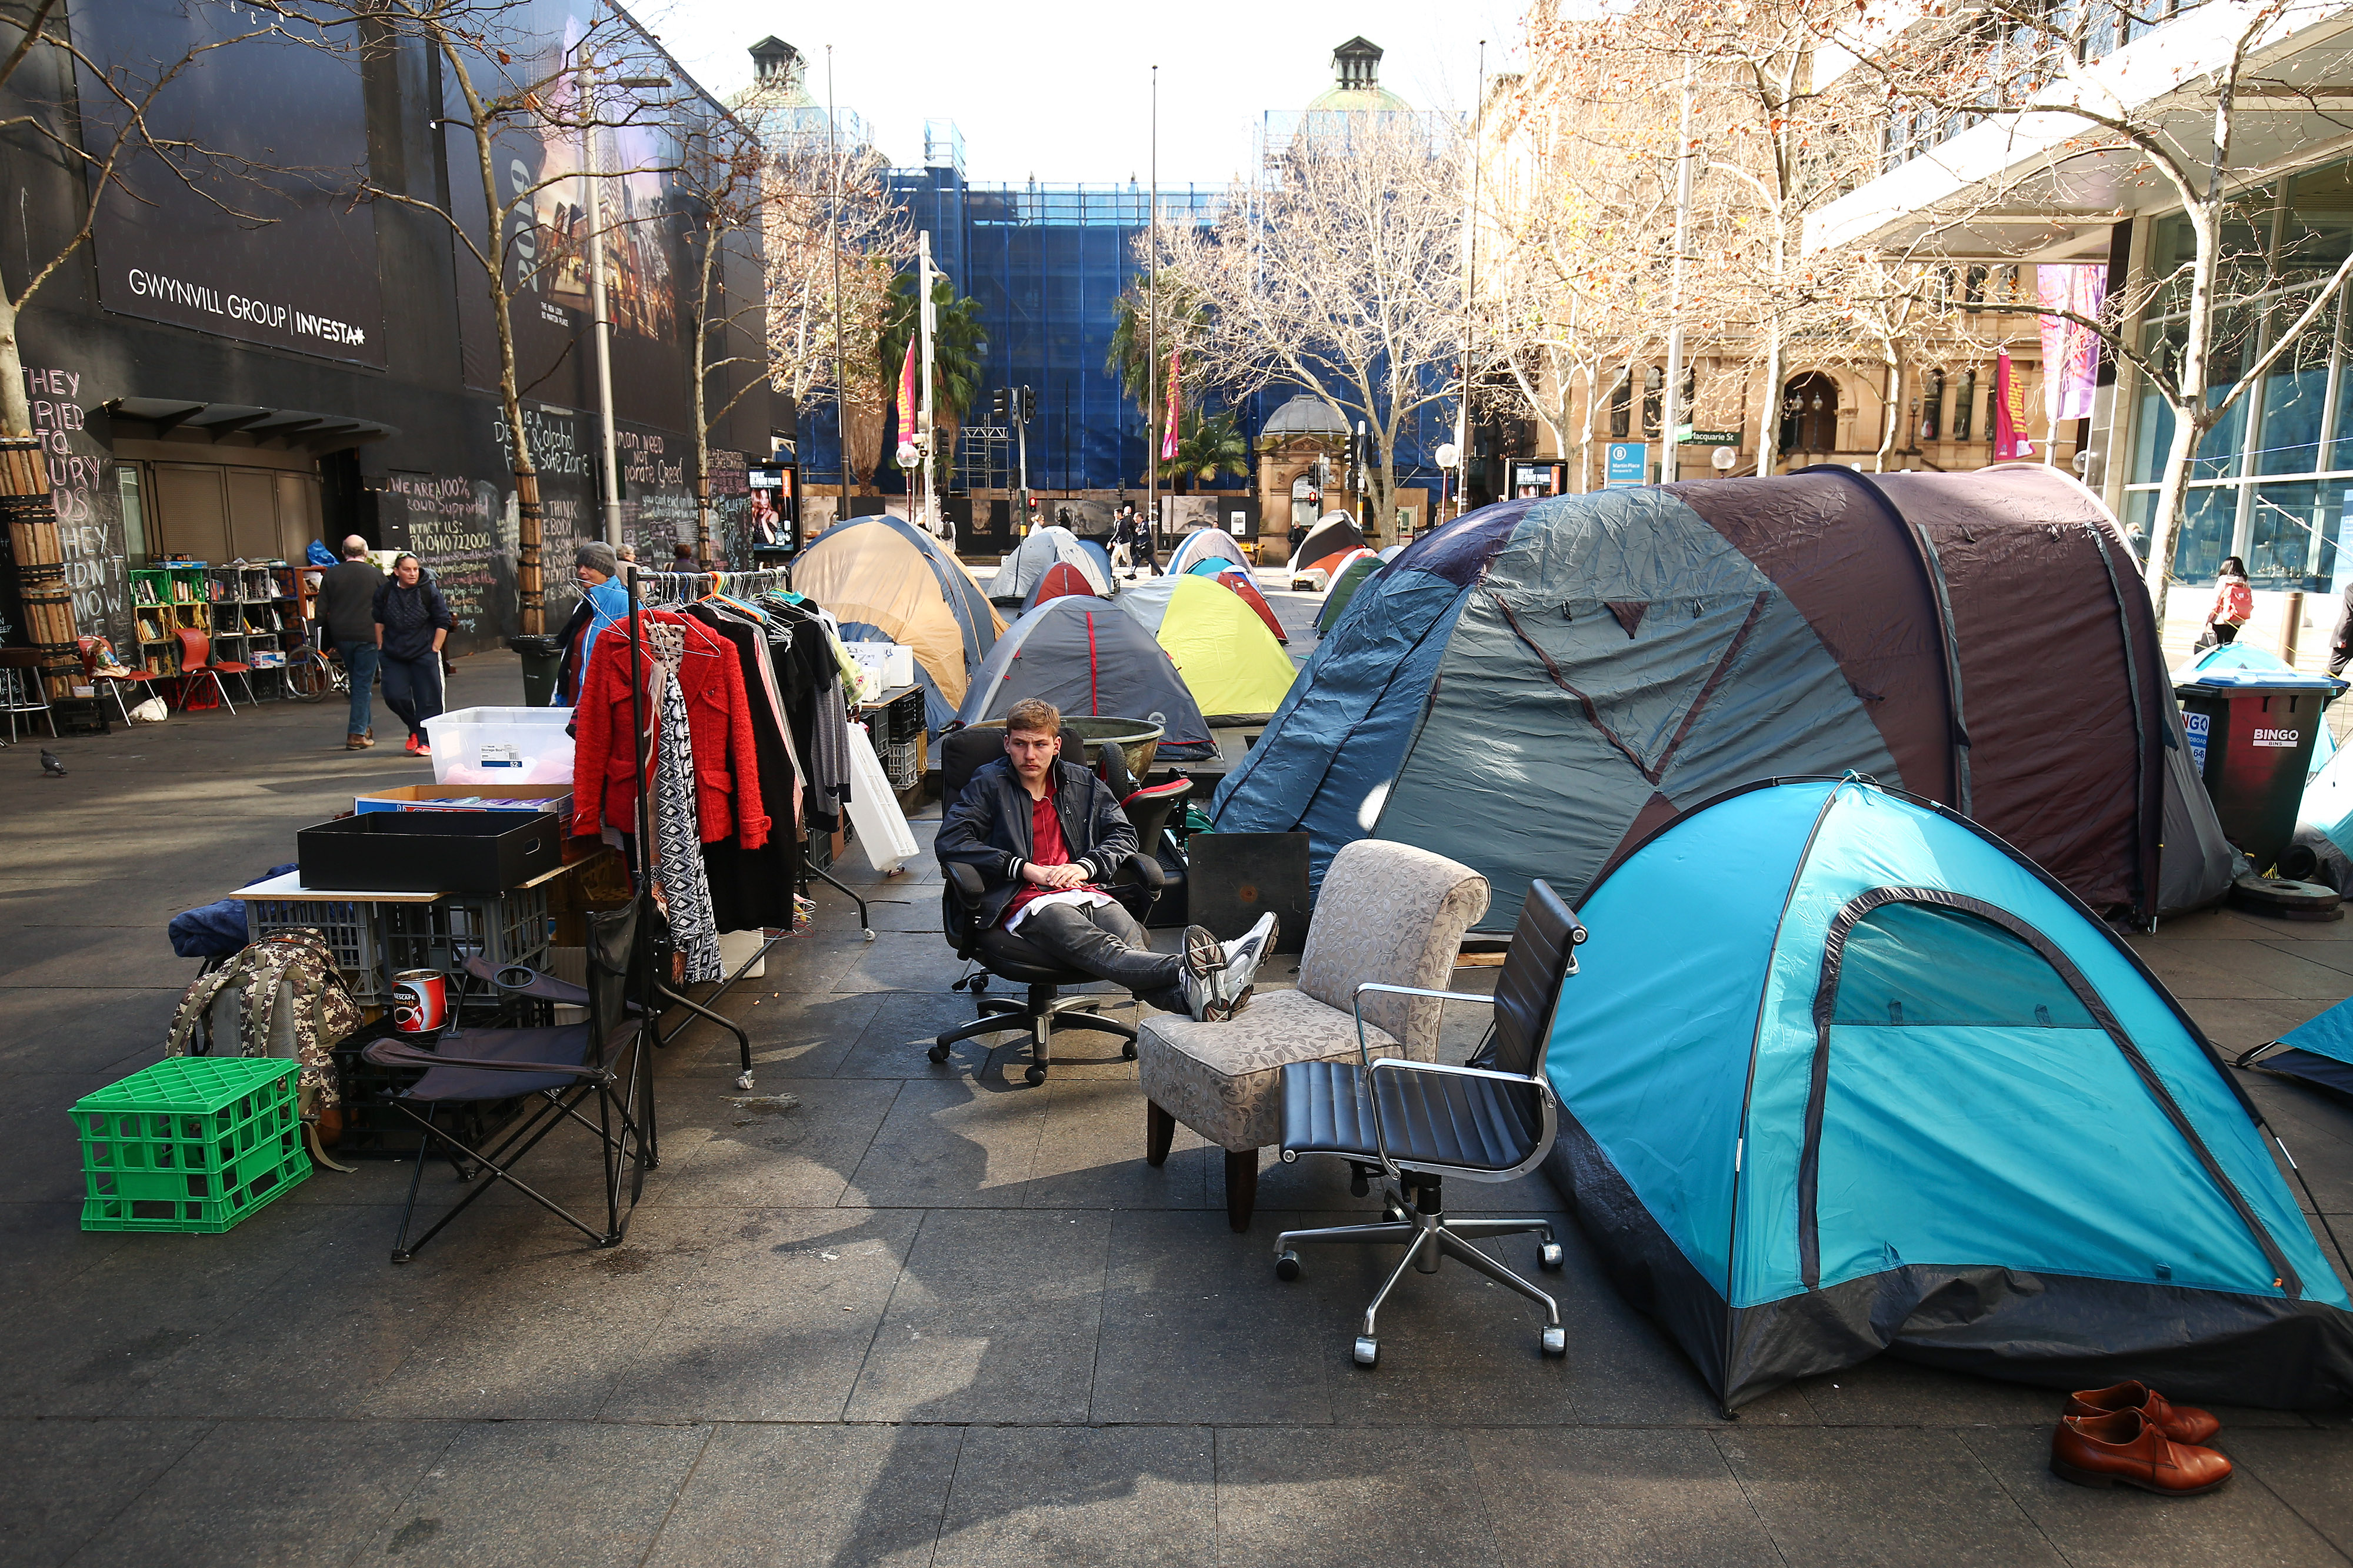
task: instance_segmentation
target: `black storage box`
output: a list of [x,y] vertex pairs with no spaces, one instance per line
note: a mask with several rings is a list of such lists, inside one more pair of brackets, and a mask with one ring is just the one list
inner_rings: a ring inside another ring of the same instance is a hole
[[355,891],[429,891],[480,894],[500,894],[561,867],[565,839],[564,826],[554,814],[542,812],[438,810],[372,812],[337,819],[297,833],[298,868],[305,888]]

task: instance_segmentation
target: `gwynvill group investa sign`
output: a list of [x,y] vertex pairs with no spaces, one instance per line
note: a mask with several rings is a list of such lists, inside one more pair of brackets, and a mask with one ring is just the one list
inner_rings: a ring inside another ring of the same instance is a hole
[[70,27],[87,62],[78,67],[86,152],[101,160],[116,138],[122,103],[91,70],[100,65],[135,99],[192,51],[205,49],[165,87],[147,112],[152,138],[203,150],[178,156],[177,169],[145,153],[123,164],[121,181],[100,191],[93,242],[101,305],[112,311],[336,360],[386,364],[373,207],[349,200],[367,164],[365,110],[357,61],[304,31],[296,18],[223,0],[108,0],[72,8]]

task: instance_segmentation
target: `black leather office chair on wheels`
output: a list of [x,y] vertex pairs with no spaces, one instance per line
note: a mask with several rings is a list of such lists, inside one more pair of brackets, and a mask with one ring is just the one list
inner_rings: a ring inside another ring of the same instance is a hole
[[[1098,993],[1064,996],[1060,988],[1093,984],[1095,976],[1070,967],[1021,937],[983,921],[977,906],[985,889],[978,873],[966,865],[949,864],[943,902],[944,933],[959,958],[980,966],[977,972],[958,981],[955,988],[973,991],[981,1016],[940,1034],[927,1054],[934,1064],[945,1062],[955,1043],[989,1034],[1020,1031],[1030,1035],[1033,1058],[1024,1076],[1031,1086],[1044,1082],[1051,1064],[1051,1035],[1058,1026],[1091,1029],[1122,1037],[1126,1059],[1135,1057],[1134,1027],[1097,1015],[1111,998]],[[944,811],[954,808],[975,771],[1004,754],[1002,729],[970,729],[947,732],[941,746]],[[1114,878],[1155,894],[1162,884],[1162,868],[1147,852],[1131,855]],[[1097,765],[1131,784],[1117,744],[1105,742]],[[1027,988],[1021,1000],[985,994],[992,974]],[[1064,729],[1062,758],[1083,763],[1084,745],[1074,731]]]
[[[1473,1238],[1532,1233],[1538,1237],[1540,1266],[1557,1269],[1564,1257],[1548,1220],[1538,1217],[1450,1219],[1442,1212],[1441,1181],[1450,1176],[1478,1183],[1508,1182],[1537,1167],[1553,1146],[1558,1106],[1545,1074],[1544,1051],[1564,979],[1576,973],[1574,949],[1587,934],[1573,912],[1544,881],[1532,882],[1493,997],[1367,983],[1357,987],[1360,1060],[1294,1062],[1283,1068],[1285,1130],[1281,1157],[1287,1163],[1308,1152],[1338,1156],[1351,1162],[1360,1195],[1371,1179],[1382,1182],[1388,1201],[1383,1223],[1284,1232],[1276,1240],[1278,1276],[1290,1281],[1302,1272],[1297,1247],[1314,1244],[1406,1243],[1407,1251],[1364,1312],[1353,1355],[1358,1365],[1373,1366],[1377,1359],[1377,1313],[1409,1267],[1432,1274],[1448,1257],[1541,1305],[1546,1316],[1540,1343],[1546,1354],[1566,1354],[1565,1328],[1554,1298],[1472,1244]],[[1489,1041],[1466,1067],[1369,1057],[1363,1045],[1361,997],[1369,991],[1472,1002],[1495,1008]]]

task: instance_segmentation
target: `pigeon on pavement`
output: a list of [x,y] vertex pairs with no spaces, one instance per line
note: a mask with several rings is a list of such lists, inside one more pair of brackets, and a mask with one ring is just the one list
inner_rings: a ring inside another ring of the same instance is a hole
[[45,777],[65,777],[67,771],[61,760],[50,751],[44,749],[39,752],[39,759]]

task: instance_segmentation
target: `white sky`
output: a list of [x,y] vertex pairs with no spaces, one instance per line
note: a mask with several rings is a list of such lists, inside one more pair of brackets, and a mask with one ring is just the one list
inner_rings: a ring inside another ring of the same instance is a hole
[[824,101],[825,45],[832,44],[836,102],[863,116],[883,151],[901,166],[921,163],[925,119],[954,120],[965,140],[967,174],[976,181],[1119,182],[1149,178],[1151,65],[1160,65],[1159,170],[1163,184],[1224,183],[1246,164],[1256,119],[1268,109],[1297,110],[1332,83],[1331,48],[1358,33],[1383,47],[1382,85],[1420,109],[1469,109],[1475,93],[1479,38],[1486,38],[1488,70],[1511,68],[1528,0],[1362,0],[1328,9],[1278,0],[1226,0],[1090,5],[977,0],[839,0],[822,7],[726,0],[639,0],[628,7],[712,94],[724,98],[752,79],[747,46],[772,33],[809,56],[809,89]]

